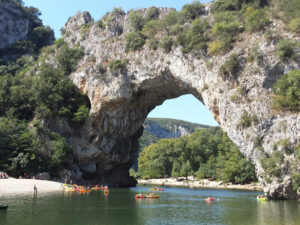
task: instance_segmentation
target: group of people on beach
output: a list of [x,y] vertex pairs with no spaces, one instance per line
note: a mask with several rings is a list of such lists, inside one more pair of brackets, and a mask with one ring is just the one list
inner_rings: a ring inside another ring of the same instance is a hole
[[8,179],[8,174],[4,172],[0,172],[0,179]]

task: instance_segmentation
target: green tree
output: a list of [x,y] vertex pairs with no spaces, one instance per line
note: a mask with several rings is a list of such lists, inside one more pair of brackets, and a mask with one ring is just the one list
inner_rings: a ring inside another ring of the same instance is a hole
[[189,160],[187,161],[184,163],[183,163],[180,171],[180,175],[186,177],[186,180],[188,176],[192,174],[193,174],[194,170],[193,172],[190,161]]

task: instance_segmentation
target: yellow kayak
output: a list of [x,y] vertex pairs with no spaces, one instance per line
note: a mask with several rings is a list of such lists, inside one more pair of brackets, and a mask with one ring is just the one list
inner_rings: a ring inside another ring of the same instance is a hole
[[64,191],[70,192],[75,190],[72,188],[64,188]]

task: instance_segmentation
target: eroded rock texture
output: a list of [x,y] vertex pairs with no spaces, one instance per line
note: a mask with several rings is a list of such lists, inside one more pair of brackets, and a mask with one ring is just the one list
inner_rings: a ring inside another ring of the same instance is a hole
[[27,18],[26,14],[22,9],[22,8],[15,3],[7,0],[0,0],[0,48],[3,48],[18,41],[23,40],[25,39],[29,32],[31,27],[30,26],[30,20],[31,19]]
[[[186,94],[192,94],[208,107],[222,128],[245,156],[254,163],[260,181],[265,188],[266,195],[273,198],[282,198],[299,199],[300,193],[292,189],[292,183],[289,165],[295,162],[295,153],[286,154],[277,142],[287,139],[290,146],[295,147],[300,141],[300,114],[276,112],[271,107],[271,86],[280,77],[293,69],[299,69],[300,65],[292,61],[281,62],[275,54],[275,42],[267,40],[262,33],[243,34],[232,50],[225,55],[215,56],[210,56],[206,53],[197,53],[183,54],[181,46],[173,47],[171,52],[167,53],[162,49],[152,50],[147,42],[141,50],[134,52],[125,52],[125,37],[132,29],[129,24],[127,14],[118,12],[111,13],[104,26],[92,22],[92,18],[88,12],[82,12],[69,19],[63,30],[63,38],[71,46],[79,45],[84,49],[85,55],[79,63],[77,70],[69,76],[79,89],[89,97],[91,104],[90,116],[79,132],[68,132],[68,139],[72,146],[74,155],[73,174],[77,180],[88,180],[116,187],[135,185],[135,180],[129,176],[128,170],[136,158],[138,146],[137,142],[143,131],[143,123],[149,112],[165,100],[173,98]],[[0,47],[4,47],[26,37],[28,24],[27,20],[17,20],[20,12],[14,13],[11,9],[14,19],[8,18],[4,20],[16,24],[8,27],[0,24],[0,31],[4,32],[8,29],[7,33],[1,36]],[[266,155],[272,155],[275,145],[279,146],[276,150],[282,152],[284,159],[280,166],[281,176],[273,179],[267,184],[261,162]],[[239,68],[235,78],[224,79],[218,75],[219,69],[234,52],[238,56]],[[281,29],[283,25],[278,22],[271,25],[271,29],[280,32],[282,36],[295,39],[299,41],[299,37],[289,33],[282,33]],[[248,53],[255,45],[261,53],[259,60],[248,61]],[[241,117],[246,112],[250,118],[255,118],[249,126],[241,126]],[[114,71],[108,66],[111,62],[118,59],[123,62],[124,66]],[[0,0],[0,10],[6,10],[10,3],[6,1]],[[160,17],[166,15],[170,9],[159,8]],[[167,34],[162,31],[156,38],[160,39]],[[204,16],[209,17],[209,8]],[[11,32],[13,26],[16,30]],[[141,12],[145,14],[145,8]]]
[[[75,157],[83,177],[90,176],[115,186],[125,186],[134,184],[128,175],[128,170],[137,154],[137,141],[142,133],[142,125],[149,112],[156,106],[162,104],[164,100],[174,98],[184,94],[192,94],[207,106],[223,129],[246,157],[254,163],[260,182],[264,185],[267,196],[275,198],[299,198],[299,193],[292,189],[289,171],[283,169],[286,165],[294,161],[294,154],[284,155],[284,161],[282,165],[282,175],[268,183],[263,178],[264,171],[260,162],[266,154],[270,154],[274,151],[273,147],[279,140],[286,139],[294,146],[299,143],[300,119],[299,113],[291,113],[287,114],[274,112],[271,107],[271,86],[280,76],[300,66],[293,61],[282,63],[275,54],[275,44],[269,41],[260,33],[244,35],[237,43],[232,51],[223,56],[214,56],[191,54],[183,54],[181,47],[174,47],[170,53],[165,53],[162,49],[152,50],[147,43],[141,50],[134,52],[125,52],[125,37],[131,30],[126,14],[112,14],[109,22],[104,29],[96,24],[91,26],[87,32],[79,32],[85,26],[93,20],[87,11],[70,18],[64,29],[64,39],[72,46],[78,44],[84,48],[85,56],[78,68],[71,76],[72,80],[83,92],[87,94],[91,102],[90,117],[86,123],[79,138],[74,137],[72,141]],[[223,79],[218,74],[219,69],[233,52],[237,54],[240,66],[236,79]],[[263,53],[258,61],[247,62],[248,52],[253,46],[258,46],[258,50]],[[107,65],[112,61],[118,59],[126,61],[126,66],[118,71],[111,71]],[[241,116],[246,111],[250,117],[256,115],[255,121],[248,127],[241,127]],[[278,30],[281,24],[273,24],[271,29]],[[165,15],[168,9],[159,8],[160,13]],[[238,93],[239,88],[243,88],[243,94]],[[283,34],[290,37],[292,34]],[[256,142],[259,138],[259,147]],[[120,28],[124,33],[120,34]]]

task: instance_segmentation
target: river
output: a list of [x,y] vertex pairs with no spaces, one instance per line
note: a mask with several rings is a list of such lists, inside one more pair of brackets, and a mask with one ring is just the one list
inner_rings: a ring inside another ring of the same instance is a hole
[[[6,211],[0,211],[0,225],[120,225],[151,225],[168,224],[172,225],[176,224],[180,225],[213,224],[234,224],[241,225],[246,224],[253,225],[257,224],[262,225],[266,224],[273,225],[300,224],[300,203],[296,201],[269,201],[265,202],[257,201],[256,196],[262,192],[223,190],[178,188],[166,187],[164,192],[159,192],[161,198],[157,199],[135,199],[135,194],[139,191],[147,192],[149,187],[141,186],[140,187],[125,189],[111,189],[107,196],[99,191],[95,191],[88,194],[79,194],[75,192],[63,193],[63,192],[34,196],[11,197],[1,198],[0,204],[4,202],[9,204],[9,209]],[[205,203],[204,198],[209,195],[214,196],[217,200],[211,203]]]

